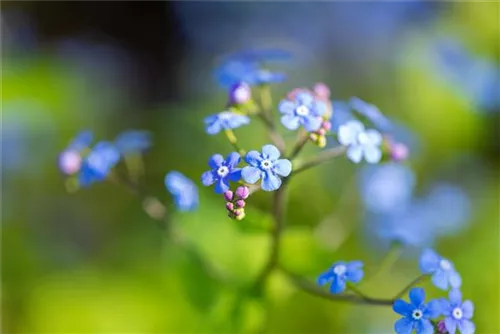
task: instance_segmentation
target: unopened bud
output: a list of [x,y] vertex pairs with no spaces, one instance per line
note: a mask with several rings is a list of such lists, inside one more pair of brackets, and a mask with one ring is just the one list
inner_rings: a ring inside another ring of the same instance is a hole
[[313,90],[316,95],[321,99],[329,99],[330,95],[330,91],[328,87],[323,83],[318,83],[314,86]]
[[233,192],[231,190],[227,190],[229,191],[224,192],[224,197],[226,201],[232,201],[233,199]]
[[391,158],[395,161],[397,162],[402,161],[408,158],[409,152],[408,147],[404,144],[400,143],[396,143],[391,145]]
[[235,209],[233,212],[236,217],[243,215],[245,211],[244,210],[243,208],[238,208],[240,209]]
[[318,135],[320,136],[324,136],[326,134],[326,130],[322,128],[320,128],[317,132]]
[[318,138],[317,145],[318,147],[323,148],[326,146],[327,141],[325,136],[321,136]]
[[235,84],[231,87],[229,94],[229,99],[230,103],[235,104],[242,104],[248,102],[251,98],[251,90],[249,85],[244,82],[240,82]]
[[327,131],[329,131],[331,128],[331,122],[327,121],[323,121],[322,125],[320,126]]
[[241,186],[237,188],[235,194],[238,198],[243,199],[247,199],[249,195],[249,188],[245,186]]
[[236,206],[239,208],[244,208],[246,204],[247,203],[243,200],[237,200],[236,202]]
[[316,142],[318,138],[318,135],[315,133],[311,133],[309,136],[310,140],[314,142]]
[[227,202],[226,205],[226,209],[229,211],[233,211],[234,209],[234,204],[231,202]]

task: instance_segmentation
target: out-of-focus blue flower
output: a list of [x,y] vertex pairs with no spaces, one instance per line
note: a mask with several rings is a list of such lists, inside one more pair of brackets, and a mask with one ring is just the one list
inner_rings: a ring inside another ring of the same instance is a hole
[[103,181],[108,175],[111,170],[120,160],[120,153],[112,143],[103,141],[96,144],[90,153],[83,160],[78,179],[81,187],[86,187],[95,182]]
[[216,154],[211,157],[208,163],[212,170],[204,172],[201,178],[203,185],[209,186],[215,183],[215,192],[221,194],[230,189],[229,182],[238,182],[241,178],[241,169],[237,167],[241,160],[240,154],[232,152],[224,159],[222,155]]
[[226,59],[226,61],[215,71],[215,75],[220,85],[224,87],[230,87],[239,82],[244,82],[250,85],[258,85],[282,82],[282,81],[286,80],[286,75],[268,70],[262,67],[262,64],[267,61],[274,60],[284,60],[289,58],[290,56],[287,52],[280,50],[255,50],[251,51],[246,51],[234,54]]
[[351,111],[350,106],[346,102],[342,101],[332,101],[332,107],[333,111],[332,116],[330,120],[332,126],[332,130],[334,133],[338,132],[339,128],[350,121],[356,120]]
[[346,282],[358,283],[362,279],[364,275],[363,269],[363,263],[360,261],[355,261],[347,262],[339,261],[332,265],[330,269],[319,276],[317,280],[318,285],[323,286],[331,282],[330,291],[332,294],[336,294],[340,293],[344,291],[346,287]]
[[130,130],[121,133],[115,140],[115,146],[123,156],[124,155],[140,153],[150,148],[152,142],[151,138],[151,134],[149,131],[135,130]]
[[347,156],[353,163],[359,163],[363,158],[369,163],[377,163],[381,160],[382,154],[380,147],[382,141],[382,137],[378,131],[371,129],[366,131],[363,124],[358,121],[349,121],[349,122],[339,127],[338,136],[338,140],[342,145],[347,146]]
[[199,204],[199,199],[198,190],[194,182],[185,176],[181,173],[177,171],[172,171],[166,174],[164,182],[167,189],[172,195],[174,199],[174,203],[179,211],[191,211],[196,210]]
[[66,150],[70,150],[81,151],[88,147],[89,147],[92,142],[93,138],[93,133],[90,131],[86,130],[78,133],[68,146]]
[[93,139],[93,134],[89,131],[83,131],[78,133],[75,137],[70,143],[65,150],[60,153],[58,161],[59,168],[61,172],[67,175],[71,175],[75,174],[80,170],[82,162],[81,151],[89,147]]
[[404,211],[411,202],[413,192],[415,184],[415,177],[413,171],[409,168],[400,164],[391,163],[375,166],[368,166],[364,167],[360,174],[360,187],[362,199],[367,210],[374,213],[385,214]]
[[352,97],[349,102],[349,103],[353,110],[370,121],[378,130],[384,133],[388,132],[392,129],[392,125],[389,119],[381,113],[379,109],[374,105],[368,103],[356,97]]
[[248,116],[239,114],[234,112],[224,111],[217,114],[206,117],[204,121],[206,128],[206,132],[211,135],[214,135],[224,130],[231,130],[250,123],[250,119]]
[[430,319],[439,316],[440,310],[440,303],[437,301],[430,301],[427,305],[424,303],[425,299],[425,291],[421,288],[412,288],[409,293],[410,304],[401,299],[396,300],[393,305],[393,310],[404,317],[398,320],[397,320],[394,326],[394,329],[397,334],[409,334],[414,331],[418,334],[434,334],[434,329]]
[[325,103],[319,100],[315,99],[313,95],[308,93],[303,92],[297,94],[294,101],[287,99],[281,101],[278,107],[278,109],[283,116],[281,118],[281,122],[288,130],[297,130],[301,124],[307,132],[312,132],[318,130],[321,126],[323,120],[321,117],[327,111],[327,107]]
[[251,151],[246,154],[245,160],[250,166],[243,167],[241,174],[244,181],[251,184],[255,183],[262,178],[261,187],[263,191],[272,191],[276,190],[280,187],[282,182],[279,176],[287,177],[291,173],[292,165],[290,161],[286,159],[279,159],[280,153],[276,147],[272,145],[266,145],[262,147],[262,153],[255,151]]
[[425,249],[422,254],[419,261],[420,270],[425,274],[432,274],[432,281],[435,286],[446,291],[449,287],[454,288],[459,288],[462,283],[461,277],[455,269],[453,264],[448,260],[444,258],[439,255],[434,251],[430,249]]
[[451,289],[449,293],[449,300],[445,299],[441,300],[441,312],[445,317],[444,322],[446,330],[450,334],[455,334],[457,330],[462,334],[473,334],[475,331],[475,326],[471,320],[474,310],[474,306],[472,302],[468,300],[462,302],[462,293],[457,289]]
[[427,204],[434,213],[434,218],[432,223],[436,230],[436,233],[440,235],[450,235],[459,231],[464,227],[471,217],[471,204],[468,196],[463,189],[453,185],[444,183],[436,183],[433,187],[425,199]]

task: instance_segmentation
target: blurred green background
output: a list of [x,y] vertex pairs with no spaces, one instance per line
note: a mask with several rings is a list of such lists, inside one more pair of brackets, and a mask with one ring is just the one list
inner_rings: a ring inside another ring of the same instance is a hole
[[[333,99],[346,99],[354,95],[373,103],[418,135],[420,147],[409,160],[417,175],[417,191],[437,180],[446,180],[464,187],[471,199],[473,211],[467,228],[454,237],[437,240],[436,249],[454,262],[463,279],[463,295],[474,302],[477,333],[500,334],[499,307],[499,112],[486,113],[444,82],[432,66],[427,66],[425,52],[435,38],[445,35],[459,39],[471,53],[500,65],[499,3],[437,3],[416,1],[396,3],[195,3],[79,3],[73,7],[59,3],[2,3],[2,216],[1,229],[2,333],[236,333],[266,331],[270,333],[390,333],[397,315],[388,308],[328,302],[297,291],[281,274],[273,274],[264,300],[244,295],[240,309],[232,307],[239,296],[232,284],[220,284],[202,270],[199,261],[171,245],[132,194],[108,182],[69,195],[57,167],[58,154],[78,131],[91,128],[100,139],[112,139],[121,131],[131,128],[146,129],[153,132],[154,146],[144,157],[146,167],[145,184],[151,192],[171,204],[162,181],[166,172],[177,169],[198,183],[210,154],[232,150],[222,136],[209,137],[204,134],[202,118],[223,110],[227,96],[210,75],[220,56],[241,47],[283,47],[295,53],[297,62],[288,67],[289,81],[272,89],[275,103],[289,90],[322,81],[331,86]],[[362,209],[356,186],[357,167],[343,158],[296,177],[291,185],[281,262],[289,269],[312,279],[336,260],[361,259],[372,267],[385,255],[368,245],[361,231]],[[238,282],[251,282],[267,259],[269,236],[253,226],[270,222],[270,193],[257,193],[248,201],[247,218],[240,223],[227,218],[223,200],[210,189],[200,188],[200,207],[195,213],[174,213],[173,224],[218,271]],[[411,255],[400,258],[392,270],[364,287],[371,296],[392,296],[418,274],[417,259]],[[260,124],[236,131],[244,148],[258,148],[268,140]],[[426,290],[431,297],[445,296],[428,283]],[[304,156],[318,150],[309,146]],[[295,135],[283,132],[292,142]]]

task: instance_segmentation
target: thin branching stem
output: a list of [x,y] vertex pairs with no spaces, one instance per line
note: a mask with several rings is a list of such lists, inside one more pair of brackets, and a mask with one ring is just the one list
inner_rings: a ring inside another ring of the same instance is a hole
[[426,280],[429,276],[424,274],[419,276],[412,281],[397,294],[394,296],[393,300],[396,300],[402,298],[411,288],[420,283]]
[[303,131],[299,136],[299,137],[289,157],[290,160],[294,159],[301,151],[305,145],[308,141],[309,140],[309,136],[307,132]]
[[333,159],[342,155],[343,155],[346,149],[344,146],[338,146],[322,151],[316,156],[310,160],[305,162],[293,171],[293,175],[304,171],[316,166]]

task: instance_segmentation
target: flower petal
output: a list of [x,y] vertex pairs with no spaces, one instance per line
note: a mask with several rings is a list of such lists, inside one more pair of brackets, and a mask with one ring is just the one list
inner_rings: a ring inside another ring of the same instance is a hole
[[279,159],[274,163],[273,168],[274,172],[279,175],[286,177],[287,176],[291,173],[292,167],[292,165],[290,161],[286,159]]
[[264,145],[262,148],[262,157],[269,160],[274,161],[280,158],[280,151],[278,150],[276,146],[268,144],[269,145]]
[[232,182],[238,182],[241,178],[241,171],[243,171],[239,168],[235,169],[233,169],[227,176],[228,180]]
[[425,274],[429,274],[435,272],[439,267],[439,262],[441,258],[438,254],[431,249],[425,249],[422,253],[419,260],[419,265],[421,272]]
[[331,286],[330,287],[330,292],[333,294],[337,294],[342,292],[345,290],[346,284],[345,280],[336,275],[334,275]]
[[369,142],[373,145],[380,145],[382,142],[382,135],[377,131],[373,129],[368,129],[370,130],[366,130],[365,133]]
[[457,326],[457,321],[455,320],[451,317],[447,317],[444,319],[445,327],[446,329],[449,334],[455,334]]
[[415,307],[419,307],[424,303],[425,297],[425,292],[423,288],[412,288],[409,293],[409,297],[411,302]]
[[472,318],[474,311],[474,306],[472,302],[468,300],[467,300],[463,302],[462,306],[463,316],[468,319]]
[[280,187],[282,182],[281,179],[272,172],[268,171],[263,174],[263,177],[261,185],[262,190],[267,191],[272,191],[276,190]]
[[255,183],[261,178],[261,175],[262,171],[258,168],[250,166],[245,166],[241,171],[241,176],[246,183],[254,184]]
[[348,126],[349,122],[345,124],[340,126],[339,125],[338,134],[338,140],[342,145],[347,146],[356,143],[357,132]]
[[416,327],[415,325],[416,333],[421,334],[434,334],[434,328],[431,322],[427,319],[421,319],[420,321],[416,322]]
[[281,122],[283,126],[289,130],[296,130],[299,128],[300,124],[300,117],[290,114],[292,115],[285,115],[281,117]]
[[451,304],[457,305],[461,303],[462,299],[462,294],[460,290],[458,289],[451,289],[449,293],[449,299]]
[[412,320],[408,318],[402,318],[398,320],[397,320],[394,325],[394,329],[397,334],[411,334],[413,327],[414,324]]
[[279,112],[282,114],[294,114],[294,111],[296,107],[296,103],[292,101],[288,100],[283,100],[279,103],[278,108]]
[[258,167],[263,159],[261,155],[258,151],[252,150],[247,153],[244,158],[245,162],[254,167]]
[[448,275],[448,279],[451,287],[454,288],[460,288],[462,283],[462,280],[460,274],[455,271],[451,271]]
[[380,161],[382,157],[382,153],[379,147],[371,145],[367,145],[363,147],[363,148],[365,159],[368,163],[372,163],[372,164],[380,162]]
[[458,323],[458,329],[459,329],[461,334],[473,334],[475,331],[475,326],[471,321],[464,319]]
[[314,115],[309,115],[300,118],[305,130],[309,132],[313,132],[318,130],[321,126],[323,120],[319,117],[313,116]]
[[352,145],[350,146],[349,146],[346,152],[346,154],[349,159],[350,160],[355,163],[359,163],[361,161],[363,154],[363,150],[362,146],[356,145]]
[[327,109],[327,106],[325,102],[321,101],[316,101],[314,104],[314,106],[311,111],[314,116],[322,116],[326,113]]
[[414,308],[412,305],[401,299],[399,299],[395,301],[392,306],[394,312],[404,316],[411,316],[411,314]]
[[208,163],[211,168],[215,169],[221,166],[224,161],[224,159],[222,155],[218,154],[214,154],[210,159]]
[[209,186],[215,183],[217,179],[212,171],[207,171],[203,173],[201,177],[202,184],[205,186]]
[[[214,135],[218,133],[222,130],[222,123],[218,118],[212,119],[211,116],[210,117],[205,119],[206,128],[205,129],[207,133],[207,134]],[[217,117],[216,115],[213,116]]]
[[439,288],[443,290],[447,290],[449,285],[448,283],[448,279],[447,274],[443,271],[439,269],[432,277],[431,280],[434,285]]
[[311,105],[314,99],[314,97],[309,93],[305,92],[301,92],[296,95],[296,98],[297,104],[301,105],[305,105],[307,106]]
[[363,270],[361,269],[355,269],[353,270],[348,270],[346,274],[346,279],[351,282],[356,283],[358,283],[363,278],[364,274]]
[[431,318],[435,318],[443,314],[443,303],[440,301],[442,300],[434,299],[436,300],[431,300],[427,305],[427,312],[429,317]]
[[334,278],[334,276],[331,270],[329,271],[328,271],[319,275],[317,279],[317,284],[321,286],[323,286],[329,282]]
[[225,165],[230,168],[230,169],[235,167],[239,164],[241,160],[241,155],[236,152],[232,152],[228,154],[225,161]]
[[215,185],[215,192],[219,194],[221,194],[229,190],[229,184],[227,178],[222,178],[217,181]]

